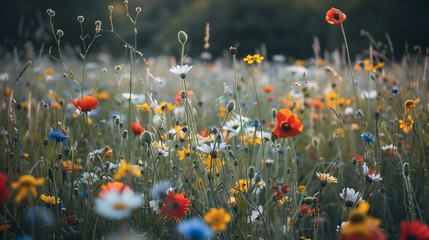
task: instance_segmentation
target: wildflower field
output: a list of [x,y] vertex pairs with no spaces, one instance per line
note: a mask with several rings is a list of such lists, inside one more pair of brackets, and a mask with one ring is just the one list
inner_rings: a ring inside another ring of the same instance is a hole
[[[126,0],[123,4],[135,40],[127,41],[116,31],[112,5],[108,7],[110,22],[86,23],[83,15],[76,18],[81,30],[80,55],[63,46],[68,34],[55,19],[56,12],[49,8],[44,16],[49,24],[54,45],[28,59],[25,48],[13,57],[0,59],[1,118],[0,221],[0,238],[7,239],[342,239],[372,239],[429,240],[429,152],[428,117],[429,105],[428,50],[418,46],[410,49],[396,60],[390,41],[371,42],[359,57],[350,56],[347,39],[346,14],[335,8],[327,9],[326,17],[319,19],[337,30],[344,44],[335,52],[323,53],[316,37],[313,45],[314,57],[306,60],[290,59],[276,54],[269,60],[263,48],[251,53],[243,52],[236,46],[225,46],[225,55],[212,59],[210,50],[210,23],[205,28],[204,51],[200,56],[187,56],[187,32],[177,32],[177,45],[182,52],[178,58],[168,56],[146,57],[137,44],[139,32],[136,26],[141,8],[130,9]],[[90,49],[105,35],[112,35],[122,42],[123,57],[117,58]]]

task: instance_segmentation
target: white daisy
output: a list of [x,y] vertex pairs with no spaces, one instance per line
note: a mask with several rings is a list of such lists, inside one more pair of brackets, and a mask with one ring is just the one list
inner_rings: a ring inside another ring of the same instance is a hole
[[192,64],[191,66],[186,65],[182,66],[178,65],[176,67],[172,67],[169,71],[174,74],[179,75],[181,77],[187,76],[185,75],[193,68]]
[[200,146],[197,146],[197,149],[202,152],[206,153],[210,153],[214,151],[219,151],[226,147],[227,145],[227,143],[225,142],[220,143],[214,142],[213,141],[210,145],[204,144]]
[[150,200],[152,201],[149,201],[149,205],[152,210],[158,214],[161,213],[160,204],[161,202],[162,204],[162,202],[154,200]]
[[85,171],[82,175],[81,179],[80,179],[82,183],[89,184],[87,183],[91,184],[96,182],[99,181],[99,177],[93,173],[86,172]]
[[134,194],[131,190],[125,190],[120,193],[116,189],[111,189],[108,193],[104,193],[103,198],[95,198],[95,209],[97,213],[104,217],[112,219],[121,219],[130,216],[134,209],[142,205],[143,201],[142,196],[138,194]]
[[371,182],[377,182],[382,180],[382,179],[380,175],[381,174],[377,174],[373,172],[374,171],[369,172],[369,168],[367,166],[365,162],[364,161],[363,168],[363,172],[367,180]]
[[253,210],[251,215],[250,218],[249,217],[247,221],[248,223],[252,222],[256,222],[262,218],[263,209],[261,204],[260,206],[259,204],[258,210]]
[[131,98],[131,102],[134,104],[143,104],[145,101],[146,96],[143,94],[131,94],[130,96],[130,93],[122,93],[122,97],[123,97],[128,100]]
[[358,203],[362,201],[362,197],[361,196],[358,200],[359,192],[357,192],[352,188],[343,188],[342,193],[338,194],[345,200],[346,204],[347,205],[345,206],[350,207],[357,202]]

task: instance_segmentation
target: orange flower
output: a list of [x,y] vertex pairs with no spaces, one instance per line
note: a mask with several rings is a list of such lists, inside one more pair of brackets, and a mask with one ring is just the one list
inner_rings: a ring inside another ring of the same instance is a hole
[[309,100],[308,104],[313,107],[319,110],[325,109],[324,108],[324,106],[322,102],[317,100]]
[[267,86],[263,88],[263,91],[267,93],[273,92],[274,90],[274,86]]
[[161,210],[164,214],[161,216],[165,219],[169,219],[167,220],[170,221],[172,217],[177,221],[175,222],[181,221],[181,217],[185,216],[186,212],[190,213],[190,211],[188,207],[191,205],[189,199],[184,197],[185,192],[184,192],[180,194],[175,194],[173,190],[169,190],[166,197],[161,201],[163,201],[163,205],[161,209]]
[[303,128],[303,125],[297,117],[297,116],[294,112],[293,115],[289,109],[281,109],[277,114],[276,118],[277,120],[276,125],[273,131],[273,135],[277,138],[283,138],[292,137],[300,134]]
[[105,195],[112,190],[116,190],[119,193],[121,193],[125,191],[131,191],[129,186],[124,184],[120,182],[108,182],[107,185],[102,185],[101,188],[101,192],[99,193],[99,197],[104,199]]
[[[186,91],[182,90],[176,95],[176,96],[175,100],[176,104],[177,105],[182,102],[182,98],[181,96],[183,91],[183,93]],[[187,91],[187,98],[188,98],[195,93],[192,91]]]
[[88,96],[85,96],[85,97],[79,100],[72,100],[73,105],[81,111],[83,112],[87,112],[92,110],[96,108],[98,104],[98,102],[97,98]]
[[142,126],[134,122],[131,125],[131,127],[133,131],[135,134],[140,136],[145,130]]
[[208,133],[208,129],[205,129],[200,131],[200,135],[203,137],[207,137]]
[[339,10],[335,8],[331,8],[326,14],[326,21],[331,24],[340,24],[346,19],[346,15]]
[[308,210],[307,206],[303,205],[301,205],[300,212],[303,216],[305,214],[309,211]]

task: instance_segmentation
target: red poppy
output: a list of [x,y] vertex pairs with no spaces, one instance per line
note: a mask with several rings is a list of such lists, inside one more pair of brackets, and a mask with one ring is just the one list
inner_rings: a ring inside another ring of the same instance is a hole
[[188,198],[184,198],[184,192],[180,194],[175,194],[173,190],[169,190],[166,197],[162,200],[163,202],[163,207],[162,205],[161,211],[165,213],[161,216],[165,219],[169,219],[167,220],[170,221],[172,217],[177,221],[175,222],[181,221],[182,216],[185,216],[186,212],[190,213],[190,211],[188,207],[191,205],[189,200]]
[[342,12],[339,10],[335,8],[331,8],[326,14],[326,21],[331,24],[339,24],[343,22],[346,18],[346,15]]
[[131,122],[131,127],[133,131],[135,134],[140,136],[145,130],[142,126],[138,124],[133,122],[132,124]]
[[352,159],[352,161],[355,160],[358,162],[359,162],[363,161],[363,157],[362,156],[358,156],[353,153],[349,153],[349,154]]
[[387,239],[385,234],[383,230],[377,227],[371,226],[369,226],[369,231],[371,232],[367,235],[366,236],[359,233],[357,233],[346,235],[342,235],[340,239],[341,240],[382,240],[386,240]]
[[0,173],[0,205],[4,203],[8,199],[10,192],[10,190],[8,186],[8,180],[7,176],[2,173]]
[[301,205],[300,212],[303,216],[305,214],[309,211],[308,210],[307,206],[303,205]]
[[419,240],[429,240],[429,230],[428,225],[426,225],[417,220],[412,221],[408,223],[409,222],[404,222],[401,224],[402,234],[400,240],[414,239]]
[[308,104],[313,107],[319,110],[325,109],[324,108],[324,106],[322,102],[317,100],[309,100]]
[[294,112],[293,115],[289,109],[281,109],[277,114],[276,118],[277,120],[276,125],[273,131],[273,135],[277,138],[283,138],[292,137],[300,134],[303,128],[303,125],[297,117],[297,116]]
[[[183,90],[182,90],[177,94],[175,99],[176,105],[182,102],[182,96],[181,98],[182,92],[186,92]],[[187,98],[188,98],[195,93],[192,91],[187,91]]]
[[200,131],[200,135],[203,137],[207,137],[208,133],[208,129],[205,129]]
[[87,112],[92,110],[96,108],[98,104],[98,102],[97,98],[88,96],[85,96],[85,97],[79,100],[72,100],[73,105],[77,108],[82,112]]
[[284,197],[285,193],[286,194],[290,188],[290,186],[285,185],[280,187],[280,186],[275,184],[271,186],[273,187],[271,188],[275,189],[274,192],[275,200],[279,200]]

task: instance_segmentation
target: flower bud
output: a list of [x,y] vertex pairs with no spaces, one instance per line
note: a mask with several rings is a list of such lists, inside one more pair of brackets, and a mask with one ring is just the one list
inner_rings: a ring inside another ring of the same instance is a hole
[[154,138],[152,135],[153,134],[148,131],[145,131],[143,134],[143,138],[144,142],[149,143],[153,142]]
[[124,130],[122,135],[123,139],[126,139],[128,135],[128,130]]
[[272,117],[275,118],[276,118],[277,114],[277,109],[273,108],[272,111]]
[[183,31],[179,31],[178,34],[178,41],[182,44],[186,44],[188,38],[187,34]]
[[409,167],[409,163],[405,162],[407,163],[404,163],[403,168],[403,173],[405,177],[408,177],[410,172]]
[[141,11],[141,7],[137,7],[136,10],[137,13],[140,13]]
[[81,23],[84,22],[84,17],[82,16],[78,16],[77,19],[77,21]]
[[255,168],[252,166],[251,165],[248,169],[248,177],[249,179],[253,179],[253,178],[255,175]]
[[64,36],[64,32],[60,29],[58,29],[56,33],[59,37],[60,37]]
[[101,27],[102,23],[100,20],[96,20],[98,21],[95,21],[95,26],[97,27]]
[[111,5],[107,7],[109,8],[108,9],[111,11],[113,10],[113,6]]
[[236,105],[234,100],[230,100],[227,105],[228,112],[231,112],[235,109]]
[[47,9],[46,14],[47,12],[48,16],[53,17],[55,16],[55,11],[54,11],[51,9]]
[[234,56],[235,55],[237,54],[237,48],[231,46],[229,49],[229,53]]

